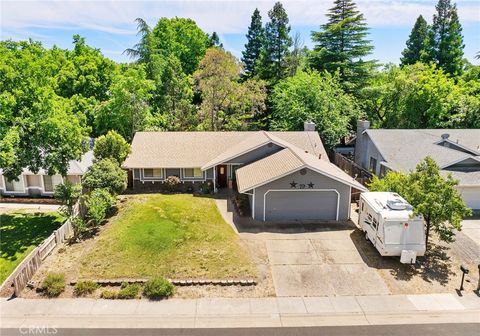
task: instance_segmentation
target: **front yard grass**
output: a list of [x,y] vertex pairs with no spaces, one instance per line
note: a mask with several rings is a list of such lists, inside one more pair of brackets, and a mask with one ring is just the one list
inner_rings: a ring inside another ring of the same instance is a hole
[[56,229],[61,226],[65,218],[57,212],[49,213],[8,213],[0,215],[0,283],[2,283],[30,252],[52,233]]
[[88,279],[130,278],[160,276],[172,278],[207,278],[211,279],[249,277],[255,276],[254,266],[247,251],[241,244],[235,232],[222,218],[213,199],[185,194],[163,195],[154,194],[150,195],[137,195],[129,196],[126,202],[121,207],[117,216],[110,219],[109,226],[103,231],[92,249],[81,262],[80,277]]

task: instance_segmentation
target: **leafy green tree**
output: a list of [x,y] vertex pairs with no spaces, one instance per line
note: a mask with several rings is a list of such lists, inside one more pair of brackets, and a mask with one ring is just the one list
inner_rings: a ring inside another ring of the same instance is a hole
[[66,51],[66,56],[69,61],[61,67],[57,76],[58,84],[58,92],[60,96],[69,98],[77,94],[86,98],[93,97],[97,100],[106,100],[108,91],[115,74],[115,64],[101,54],[100,50],[89,47],[85,42],[85,39],[76,34],[73,37],[74,50],[70,51]]
[[146,74],[143,66],[139,65],[135,67],[128,67],[123,74],[119,74],[116,78],[115,83],[111,86],[109,99],[99,106],[95,116],[95,125],[97,134],[105,134],[110,130],[114,130],[127,140],[131,142],[136,131],[144,130],[149,124],[151,117],[151,110],[149,102],[154,86],[152,81],[146,79]]
[[179,59],[172,55],[168,57],[160,58],[155,57],[154,77],[155,87],[152,98],[153,118],[152,125],[165,130],[184,130],[193,129],[197,124],[195,107],[193,104],[194,91],[193,93],[193,84],[190,76],[184,73]]
[[248,76],[254,76],[256,64],[259,58],[264,42],[264,30],[262,26],[262,19],[259,10],[256,8],[253,13],[251,18],[251,22],[246,36],[247,42],[245,45],[245,49],[242,53],[242,59],[241,59],[245,66],[245,71]]
[[1,108],[0,121],[0,146],[2,150],[0,157],[0,162],[3,173],[8,179],[16,179],[25,167],[34,172],[42,168],[47,170],[50,175],[57,173],[66,175],[70,160],[80,159],[85,150],[86,140],[88,133],[85,116],[81,113],[73,113],[67,99],[58,96],[55,91],[56,83],[55,75],[61,66],[55,62],[60,52],[58,49],[52,50],[45,50],[41,44],[30,40],[18,42],[8,41],[0,42],[0,104]]
[[363,87],[369,77],[369,73],[375,65],[375,61],[368,60],[364,60],[365,57],[372,53],[373,47],[367,38],[368,32],[366,21],[363,15],[357,8],[354,0],[335,0],[334,5],[329,11],[327,15],[329,19],[327,23],[321,26],[321,31],[316,32],[312,32],[312,40],[315,44],[313,52],[311,56],[311,66],[315,69],[322,71],[326,70],[332,73],[339,71],[341,82],[347,92],[353,92],[357,89]]
[[99,137],[95,142],[93,150],[94,155],[96,160],[100,160],[108,158],[114,160],[118,162],[118,164],[122,164],[130,152],[132,148],[130,146],[121,135],[116,132],[117,131],[112,130],[105,135]]
[[94,189],[101,188],[106,188],[112,194],[120,194],[127,188],[127,173],[119,166],[117,161],[110,159],[104,159],[94,163],[85,174],[82,179],[82,185],[85,189],[93,191]]
[[289,49],[293,43],[289,33],[291,29],[287,13],[280,2],[276,2],[273,7],[268,13],[270,21],[266,23],[263,48],[262,48],[256,69],[260,78],[274,83],[279,80],[285,77],[286,73],[286,58],[289,53]]
[[369,116],[378,120],[378,127],[395,128],[439,128],[462,127],[466,122],[466,116],[479,110],[468,89],[462,87],[462,83],[455,83],[455,80],[433,65],[418,64],[404,66],[402,69],[392,65],[387,71],[379,75],[377,82],[372,83],[372,87],[362,91],[363,105]]
[[441,175],[439,165],[430,157],[426,157],[423,161],[418,164],[415,171],[410,172],[405,175],[401,173],[388,172],[384,179],[375,178],[369,186],[370,191],[393,191],[398,193],[404,197],[414,208],[414,213],[422,215],[425,221],[426,237],[426,244],[428,249],[428,242],[431,230],[438,234],[440,239],[447,242],[452,242],[455,235],[455,230],[461,230],[461,222],[464,217],[471,214],[471,210],[466,206],[457,189],[458,181],[454,179],[450,174],[445,177]]
[[459,21],[456,4],[452,5],[450,0],[439,0],[436,6],[436,13],[433,17],[433,22],[430,33],[431,59],[447,73],[456,76],[461,74],[463,70],[463,52],[464,46],[461,25]]
[[429,33],[429,28],[427,23],[421,14],[417,19],[408,39],[406,43],[407,46],[402,53],[401,64],[402,65],[414,64],[420,61],[424,61],[426,57],[429,57],[425,54],[428,53]]
[[61,202],[62,206],[62,211],[65,215],[69,217],[73,215],[73,209],[81,194],[81,184],[75,184],[67,180],[63,181],[65,182],[59,184],[55,187],[54,194],[55,199]]
[[140,36],[140,41],[131,48],[127,48],[124,52],[126,54],[130,57],[134,59],[139,63],[149,64],[151,60],[152,49],[151,40],[151,29],[144,19],[140,18],[136,18],[135,21],[137,24],[137,36]]
[[271,125],[272,130],[295,131],[303,130],[304,121],[311,120],[316,123],[318,131],[323,142],[330,149],[338,143],[340,139],[349,133],[349,121],[358,117],[358,111],[353,97],[344,93],[337,78],[327,73],[321,74],[315,71],[307,72],[300,71],[294,76],[279,82],[273,89],[271,100],[272,104]]
[[158,54],[164,57],[173,55],[179,59],[183,70],[187,75],[192,74],[196,69],[200,60],[204,57],[208,44],[208,35],[199,28],[194,21],[190,19],[180,18],[176,17],[171,19],[165,18],[161,18],[151,33],[151,45],[154,54]]
[[87,215],[89,219],[89,224],[96,226],[100,225],[105,219],[107,214],[112,207],[115,201],[115,199],[110,193],[108,189],[103,188],[99,188],[93,190],[88,196],[86,200],[87,210]]
[[194,75],[194,79],[201,96],[200,114],[203,121],[199,128],[215,131],[226,130],[243,129],[247,127],[245,121],[252,118],[255,114],[263,112],[266,98],[265,85],[262,81],[250,80],[243,83],[239,83],[241,69],[241,65],[232,54],[219,48],[210,48],[201,62],[198,69]]

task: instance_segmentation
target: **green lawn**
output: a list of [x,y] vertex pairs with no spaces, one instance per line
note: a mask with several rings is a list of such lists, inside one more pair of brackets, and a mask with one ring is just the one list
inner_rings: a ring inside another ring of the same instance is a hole
[[123,204],[117,216],[111,219],[110,225],[100,236],[89,254],[82,260],[80,276],[84,278],[124,278],[145,277],[157,275],[174,278],[229,278],[255,276],[255,272],[248,253],[239,243],[239,239],[233,230],[222,218],[213,199],[184,194],[166,195],[133,195]]
[[9,213],[0,215],[0,283],[4,281],[21,261],[37,246],[56,229],[61,226],[65,218],[55,211],[50,213],[42,213],[38,214],[28,213]]

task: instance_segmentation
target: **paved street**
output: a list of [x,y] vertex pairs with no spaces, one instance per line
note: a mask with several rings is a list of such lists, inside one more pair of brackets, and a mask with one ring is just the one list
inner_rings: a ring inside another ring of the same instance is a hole
[[480,246],[480,219],[476,218],[478,219],[473,219],[463,220],[462,223],[462,230],[461,232],[467,236]]
[[[479,326],[478,324],[470,323],[464,324],[439,324],[417,325],[413,324],[409,325],[351,326],[304,327],[270,328],[217,328],[183,329],[172,328],[164,329],[152,329],[148,328],[140,329],[109,329],[105,328],[93,329],[51,329],[50,331],[56,335],[61,336],[74,336],[78,335],[101,336],[124,336],[136,335],[141,336],[145,335],[186,336],[253,336],[289,336],[293,335],[300,336],[353,336],[358,335],[379,336],[383,336],[387,335],[392,336],[417,335],[428,336],[454,336],[477,335]],[[22,329],[6,329],[2,330],[2,335],[6,336],[15,335],[25,335],[29,329]]]

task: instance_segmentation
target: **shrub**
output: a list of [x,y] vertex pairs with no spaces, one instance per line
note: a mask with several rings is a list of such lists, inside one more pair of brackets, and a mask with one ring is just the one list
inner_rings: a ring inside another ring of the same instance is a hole
[[101,294],[101,298],[106,299],[116,299],[118,294],[118,292],[116,291],[108,290],[104,290]]
[[106,215],[113,205],[115,200],[108,190],[104,188],[100,188],[92,191],[87,200],[87,214],[89,218],[91,223],[95,226],[99,225],[105,219]]
[[175,191],[177,187],[177,185],[181,183],[180,178],[176,176],[168,176],[164,182],[168,190],[171,192]]
[[84,296],[84,295],[93,293],[99,286],[97,283],[89,280],[85,281],[80,281],[75,284],[74,288],[74,292],[76,296]]
[[58,273],[48,273],[42,284],[42,288],[48,297],[55,297],[59,295],[64,291],[65,287],[65,278],[64,274]]
[[55,199],[61,202],[62,206],[62,211],[65,215],[69,217],[73,214],[73,208],[75,204],[80,196],[81,192],[81,188],[80,184],[75,184],[67,180],[63,183],[59,184],[55,187],[54,194]]
[[97,160],[101,160],[107,158],[114,159],[120,164],[123,162],[130,152],[131,150],[130,146],[120,134],[113,130],[109,130],[107,134],[99,137],[96,141],[93,149],[94,155]]
[[120,291],[118,292],[117,297],[119,299],[132,299],[136,298],[140,290],[140,285],[138,284],[134,284],[122,283],[122,286]]
[[87,189],[92,190],[99,188],[107,188],[111,194],[120,194],[127,188],[127,173],[119,165],[115,160],[109,159],[102,159],[102,160],[95,162],[88,170],[82,178],[82,186]]
[[146,283],[144,287],[143,294],[147,297],[151,299],[159,299],[172,296],[175,291],[175,286],[167,280],[163,278],[152,278]]
[[84,220],[79,217],[75,217],[71,219],[71,220],[73,231],[73,241],[75,241],[80,238],[80,237],[86,230],[87,229]]

